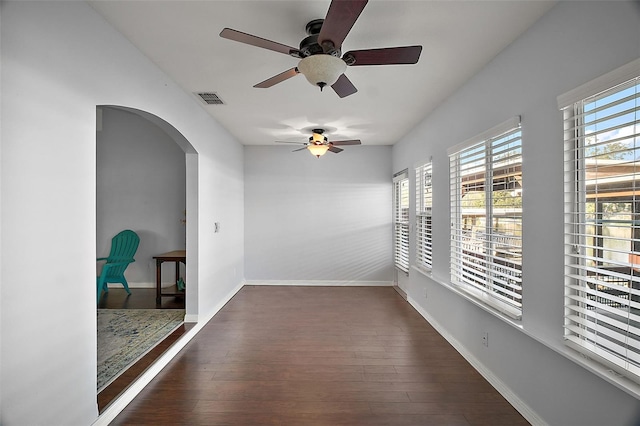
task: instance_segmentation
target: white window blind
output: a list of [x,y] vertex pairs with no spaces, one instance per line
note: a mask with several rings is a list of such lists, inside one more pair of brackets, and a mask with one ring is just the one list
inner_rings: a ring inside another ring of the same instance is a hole
[[[564,108],[565,154],[565,300],[565,340],[568,345],[605,364],[610,368],[640,383],[640,67],[636,67],[636,77],[629,80],[627,75],[614,72],[602,77],[613,84],[610,89],[595,93]],[[625,80],[615,82],[616,74]]]
[[416,235],[416,266],[425,270],[432,270],[432,162],[430,161],[416,168],[416,184],[415,188],[416,202],[416,225],[415,229]]
[[519,120],[510,120],[504,124],[496,127],[493,132],[483,134],[483,140],[472,139],[470,143],[458,146],[456,151],[450,153],[451,251],[451,280],[455,285],[478,300],[516,319],[521,317],[522,307],[522,144]]
[[397,268],[407,273],[409,269],[409,189],[408,172],[405,170],[394,175],[393,182],[394,216],[394,263]]

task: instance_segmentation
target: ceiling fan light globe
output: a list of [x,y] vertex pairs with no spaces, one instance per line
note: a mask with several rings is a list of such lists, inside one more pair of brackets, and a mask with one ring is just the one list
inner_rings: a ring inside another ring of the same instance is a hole
[[327,85],[333,85],[344,72],[347,65],[342,59],[328,54],[316,54],[302,59],[298,65],[298,69],[312,85],[317,86],[321,88]]
[[319,158],[319,157],[323,155],[328,151],[329,147],[328,145],[320,145],[312,144],[307,147],[307,148],[310,152],[313,155]]

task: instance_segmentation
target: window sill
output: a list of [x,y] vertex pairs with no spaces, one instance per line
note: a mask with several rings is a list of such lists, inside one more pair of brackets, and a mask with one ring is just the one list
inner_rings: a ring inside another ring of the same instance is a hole
[[409,275],[409,269],[413,268],[411,267],[406,270],[402,268],[397,265],[394,265],[397,272],[402,273],[407,276]]
[[521,313],[509,307],[489,299],[480,292],[474,292],[445,280],[436,277],[431,272],[413,265],[410,268],[462,297],[482,309],[514,326],[521,329]]
[[432,270],[428,269],[427,269],[413,265],[411,265],[411,269],[412,269],[421,274],[429,278],[434,279],[432,275]]

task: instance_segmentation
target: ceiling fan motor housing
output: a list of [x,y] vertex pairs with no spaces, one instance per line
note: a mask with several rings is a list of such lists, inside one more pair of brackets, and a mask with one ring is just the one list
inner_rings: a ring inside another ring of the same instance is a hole
[[324,53],[322,47],[317,43],[318,35],[314,34],[307,37],[303,39],[300,43],[300,47],[299,49],[303,58],[311,56],[316,54],[320,54]]
[[318,42],[318,38],[324,19],[317,19],[309,22],[306,26],[306,33],[309,35],[301,41],[299,45],[299,50],[301,54],[302,58],[318,54],[326,54],[337,57],[341,57],[341,50],[337,48],[331,43],[329,43],[325,46],[321,46]]

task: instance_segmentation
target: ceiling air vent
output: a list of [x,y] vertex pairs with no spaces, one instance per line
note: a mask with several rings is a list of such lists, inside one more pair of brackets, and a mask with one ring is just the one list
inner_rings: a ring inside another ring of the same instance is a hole
[[203,102],[209,105],[224,105],[224,103],[216,93],[212,92],[202,92],[197,94],[201,99]]

